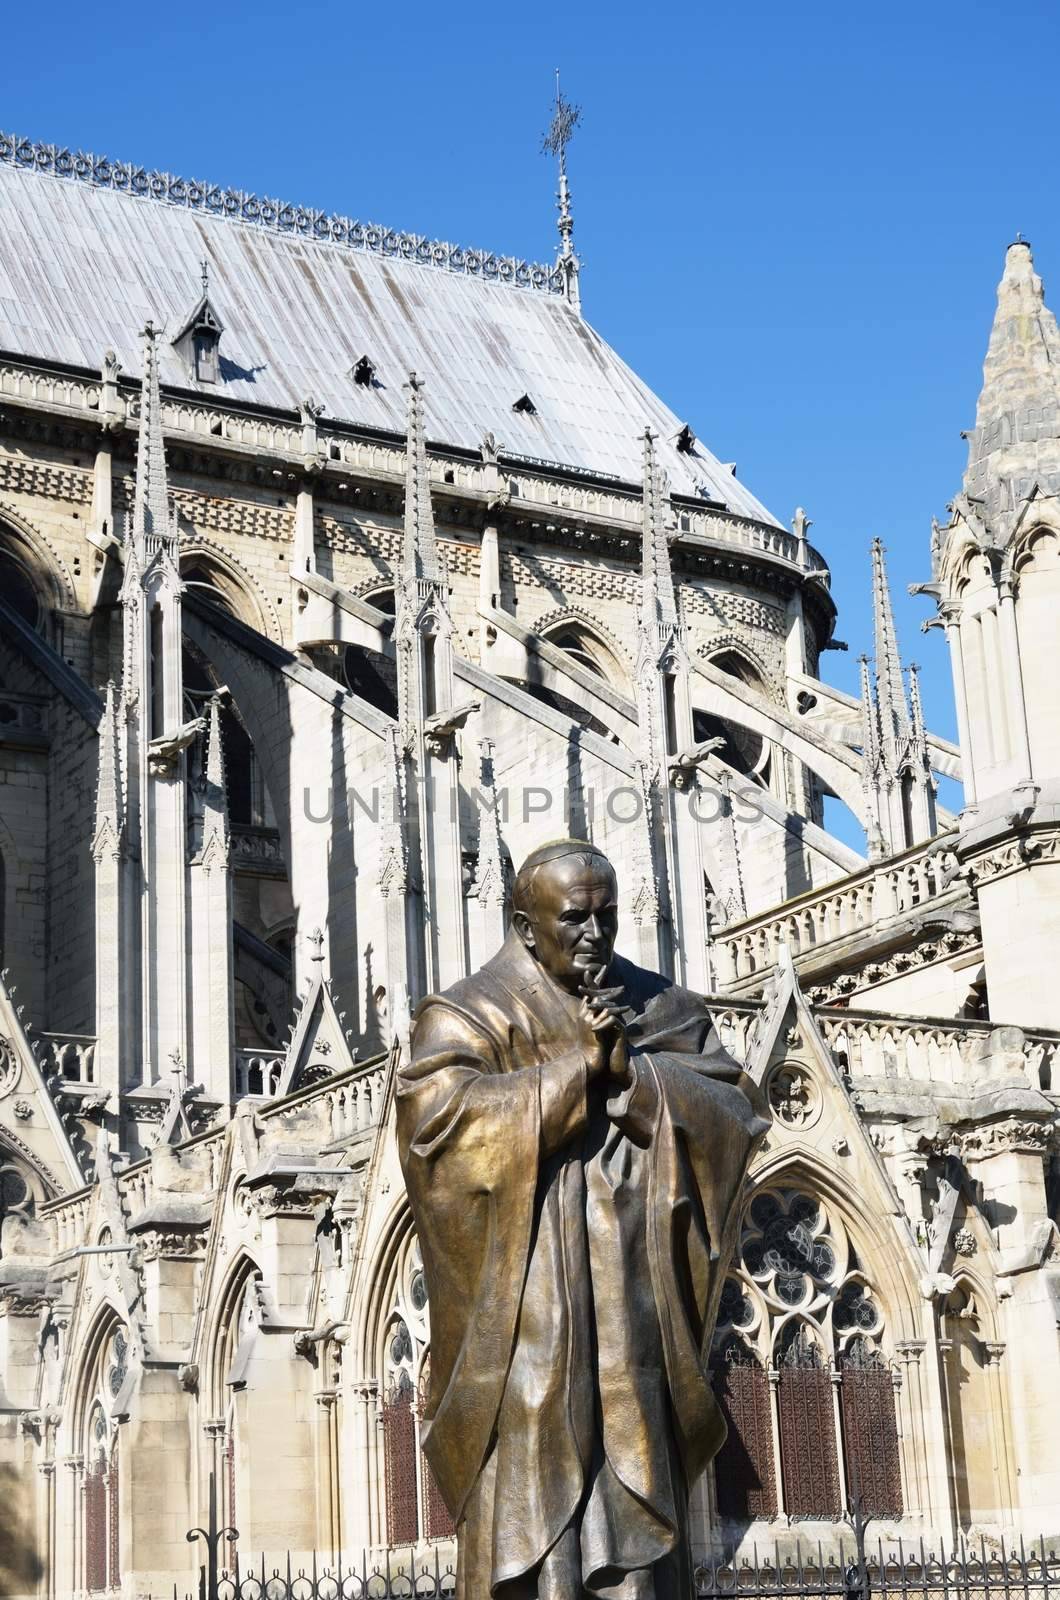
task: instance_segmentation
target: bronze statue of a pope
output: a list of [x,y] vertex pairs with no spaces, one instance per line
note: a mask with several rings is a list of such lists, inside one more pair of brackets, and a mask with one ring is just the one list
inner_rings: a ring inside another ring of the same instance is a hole
[[689,1600],[694,1591],[688,1532],[689,1490],[723,1440],[725,1427],[712,1393],[706,1362],[749,1159],[768,1122],[759,1092],[720,1044],[704,999],[615,955],[618,886],[611,863],[589,842],[565,839],[532,852],[515,879],[511,927],[503,947],[479,972],[421,1003],[414,1019],[410,1058],[397,1079],[397,1118],[401,1158],[422,1251],[431,1314],[431,1370],[424,1449],[457,1526],[459,1600]]

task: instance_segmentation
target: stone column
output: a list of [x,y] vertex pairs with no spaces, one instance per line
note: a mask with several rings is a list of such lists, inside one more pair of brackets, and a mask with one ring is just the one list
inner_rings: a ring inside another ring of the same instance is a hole
[[961,606],[959,602],[951,601],[941,605],[940,610],[950,651],[959,743],[962,755],[962,778],[966,810],[974,809],[976,801],[975,768],[971,739],[961,625]]
[[66,1490],[69,1496],[69,1516],[67,1520],[68,1541],[67,1545],[68,1575],[64,1583],[57,1573],[56,1587],[61,1593],[84,1589],[85,1583],[83,1537],[83,1489],[84,1457],[80,1455],[70,1455],[63,1458],[69,1474],[66,1483]]
[[315,1393],[316,1413],[316,1473],[315,1477],[317,1516],[315,1548],[333,1565],[341,1542],[339,1507],[339,1484],[335,1435],[338,1396],[333,1390]]
[[345,1499],[346,1520],[343,1544],[356,1557],[362,1548],[372,1544],[373,1456],[371,1445],[378,1399],[378,1385],[372,1381],[361,1381],[353,1385],[350,1392],[353,1427],[349,1459],[348,1490]]
[[933,1517],[932,1488],[928,1459],[928,1435],[930,1422],[924,1389],[922,1358],[927,1343],[921,1339],[901,1341],[896,1346],[896,1353],[901,1364],[901,1372],[896,1387],[896,1407],[899,1423],[900,1457],[904,1508],[906,1515],[918,1515],[923,1526],[931,1527]]
[[1017,628],[1012,573],[1002,573],[999,585],[999,604],[998,611],[1001,653],[1000,658],[1004,668],[1011,750],[1014,761],[1016,782],[1032,778],[1032,769],[1024,687]]
[[57,1592],[56,1581],[56,1560],[57,1554],[55,1504],[55,1460],[49,1459],[38,1464],[39,1483],[38,1488],[38,1528],[40,1532],[39,1556],[43,1565],[43,1571],[39,1590],[40,1600],[54,1600]]

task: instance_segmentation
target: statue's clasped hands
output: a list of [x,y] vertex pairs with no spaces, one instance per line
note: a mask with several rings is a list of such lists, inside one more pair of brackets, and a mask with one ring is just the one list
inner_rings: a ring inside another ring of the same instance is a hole
[[626,1010],[623,1004],[624,986],[600,987],[606,969],[587,973],[581,996],[578,1015],[582,1036],[582,1047],[591,1081],[606,1076],[615,1084],[625,1086],[630,1082],[629,1047],[626,1029]]

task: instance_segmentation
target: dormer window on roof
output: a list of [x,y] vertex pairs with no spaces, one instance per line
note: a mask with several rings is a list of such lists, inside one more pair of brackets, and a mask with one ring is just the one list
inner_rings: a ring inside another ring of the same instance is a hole
[[209,298],[208,287],[208,264],[204,261],[202,265],[202,294],[196,306],[171,343],[184,363],[189,377],[197,383],[216,384],[221,381],[219,345],[224,330],[223,325]]
[[524,393],[513,404],[513,411],[531,416],[537,415],[537,409],[529,394]]
[[682,453],[691,454],[696,444],[696,437],[690,425],[685,422],[681,428],[674,441],[677,450]]
[[372,387],[374,383],[376,368],[366,353],[356,363],[352,369],[352,376],[355,383],[360,386],[367,387]]

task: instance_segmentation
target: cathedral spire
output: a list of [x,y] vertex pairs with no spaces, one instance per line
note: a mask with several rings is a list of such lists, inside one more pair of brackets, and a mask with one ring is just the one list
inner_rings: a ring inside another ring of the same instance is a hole
[[143,367],[133,513],[133,543],[140,561],[144,564],[164,544],[171,549],[174,543],[172,521],[170,512],[163,440],[157,345],[159,336],[149,321],[143,331]]
[[207,752],[204,779],[202,830],[202,857],[212,850],[218,851],[227,859],[229,842],[228,804],[224,765],[223,740],[220,717],[220,697],[215,695],[210,699],[207,735]]
[[910,733],[909,711],[906,699],[891,598],[884,560],[884,547],[879,537],[872,540],[873,602],[877,703],[882,753],[892,769],[896,769],[898,759]]
[[996,538],[1004,536],[998,518],[1014,511],[1038,483],[1046,493],[1055,493],[1060,467],[1055,431],[1038,420],[1054,413],[1060,400],[1060,333],[1054,316],[1045,303],[1042,279],[1036,272],[1029,243],[1019,237],[1007,250],[984,367],[974,429],[969,436],[969,459],[964,478],[964,491]]
[[580,121],[582,111],[565,98],[561,90],[559,68],[555,75],[555,105],[552,119],[542,144],[542,153],[554,155],[558,166],[558,183],[557,198],[560,244],[557,263],[563,275],[566,297],[575,310],[580,310],[580,288],[579,283],[580,263],[573,246],[573,230],[574,226],[570,191],[566,167],[566,150]]
[[866,777],[877,772],[880,764],[879,727],[876,704],[871,685],[869,667],[869,658],[865,653],[859,657],[862,734],[862,742],[866,773]]
[[926,752],[927,738],[919,682],[919,666],[913,662],[909,667],[909,688],[913,742],[919,750]]
[[666,636],[678,627],[678,617],[670,563],[665,514],[663,475],[657,464],[654,434],[646,427],[643,437],[643,489],[642,512],[641,591],[641,631],[654,650]]
[[419,587],[438,586],[441,582],[441,572],[431,498],[425,436],[422,394],[423,382],[415,372],[410,372],[406,388],[408,394],[403,563],[403,584],[410,598],[415,596]]

